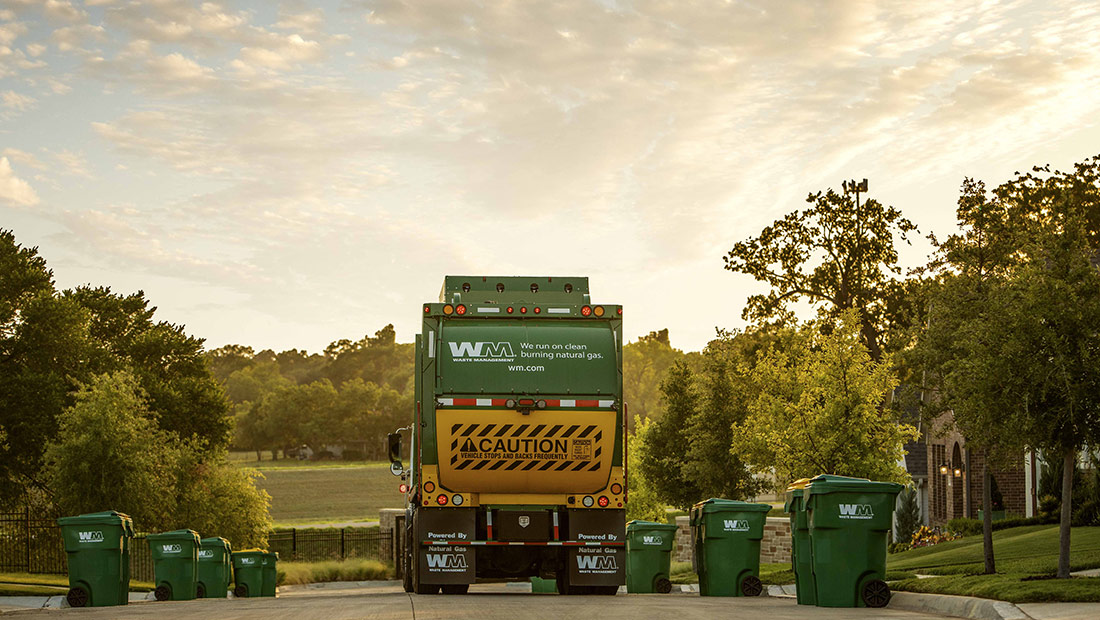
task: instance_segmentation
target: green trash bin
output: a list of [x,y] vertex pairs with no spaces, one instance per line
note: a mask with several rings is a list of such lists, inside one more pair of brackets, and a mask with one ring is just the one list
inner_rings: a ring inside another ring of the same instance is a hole
[[237,598],[257,597],[262,596],[264,575],[263,568],[263,557],[266,553],[259,549],[249,549],[231,553],[233,572],[235,587],[233,591]]
[[192,600],[196,598],[198,554],[200,543],[199,535],[194,530],[185,529],[147,535],[154,565],[155,585],[154,595],[157,601],[174,600]]
[[794,482],[786,489],[784,510],[789,514],[792,542],[791,559],[792,567],[795,577],[797,603],[801,605],[814,605],[816,601],[813,577],[809,528],[804,500],[804,491],[810,480],[805,478]]
[[764,589],[759,577],[760,543],[770,505],[713,498],[697,504],[693,507],[693,521],[697,523],[692,537],[698,541],[697,571],[699,576],[700,594],[704,596],[759,596]]
[[627,523],[626,534],[626,584],[628,593],[670,593],[672,588],[670,577],[671,552],[675,546],[677,526],[668,524],[636,520]]
[[129,546],[133,533],[132,521],[128,515],[113,511],[58,518],[67,557],[70,589],[67,594],[67,601],[71,607],[124,605],[128,603],[129,581]]
[[275,597],[277,585],[277,566],[278,554],[275,552],[264,552],[262,559],[262,586],[261,595],[265,597]]
[[533,593],[557,593],[557,583],[555,579],[543,579],[539,577],[530,577],[530,581]]
[[883,607],[890,601],[890,589],[884,581],[888,535],[892,527],[892,518],[897,495],[903,488],[900,484],[822,474],[812,480],[804,495],[809,527],[816,605],[824,607]]
[[231,545],[226,539],[218,537],[201,539],[198,555],[197,584],[196,594],[198,598],[226,598],[229,584],[232,580]]

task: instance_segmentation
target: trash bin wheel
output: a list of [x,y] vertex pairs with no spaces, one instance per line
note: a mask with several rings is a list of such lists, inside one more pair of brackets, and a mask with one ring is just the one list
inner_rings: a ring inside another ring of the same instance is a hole
[[235,597],[240,598],[247,598],[248,594],[248,590],[247,586],[243,584],[239,584],[234,588],[233,592]]
[[891,593],[888,585],[882,579],[873,579],[866,582],[862,589],[861,596],[863,601],[868,607],[875,608],[881,608],[886,606],[889,602],[891,597]]
[[440,586],[443,594],[467,594],[469,589],[469,584],[448,584]]
[[763,585],[758,577],[750,575],[746,577],[742,580],[740,588],[743,595],[753,597],[761,595],[763,591]]
[[90,596],[85,588],[78,586],[69,590],[66,596],[66,599],[70,607],[84,607],[88,605]]
[[666,578],[659,578],[655,584],[655,591],[658,593],[666,594],[671,592],[672,588],[672,584],[670,580]]
[[204,584],[198,583],[196,587],[196,594],[197,598],[206,598],[206,590]]
[[168,601],[171,597],[171,590],[169,586],[163,584],[156,587],[154,591],[154,596],[157,601]]

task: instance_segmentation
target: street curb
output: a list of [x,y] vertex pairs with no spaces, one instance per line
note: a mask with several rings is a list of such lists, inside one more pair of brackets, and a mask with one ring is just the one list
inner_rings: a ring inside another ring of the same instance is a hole
[[960,618],[966,618],[974,620],[1034,620],[1031,616],[1022,611],[1014,603],[972,597],[908,592],[893,592],[888,607],[894,609],[931,613]]

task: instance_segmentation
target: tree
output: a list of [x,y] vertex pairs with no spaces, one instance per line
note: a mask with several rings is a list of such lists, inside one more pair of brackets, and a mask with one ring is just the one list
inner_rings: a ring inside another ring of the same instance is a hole
[[643,457],[649,450],[647,443],[650,430],[655,422],[651,420],[636,419],[633,433],[629,436],[627,471],[627,490],[629,497],[627,504],[627,520],[644,520],[658,522],[664,522],[667,516],[664,507],[654,488],[652,481],[644,475],[641,463]]
[[685,353],[670,346],[668,329],[662,329],[641,337],[636,341],[623,346],[623,384],[624,400],[629,405],[631,417],[641,420],[661,418],[662,413],[660,405],[661,398],[659,387],[669,367],[678,360],[684,359]]
[[78,514],[115,509],[128,514],[145,527],[154,528],[169,524],[175,505],[175,457],[174,438],[159,428],[145,402],[141,388],[133,374],[122,371],[109,375],[98,376],[76,394],[76,403],[60,415],[57,439],[47,446],[45,454],[49,484],[58,507],[63,514]]
[[875,362],[864,345],[857,310],[851,309],[841,314],[837,323],[824,320],[806,325],[792,334],[789,344],[770,349],[756,365],[751,374],[757,396],[750,404],[748,417],[733,425],[732,449],[746,460],[754,472],[774,474],[778,489],[792,480],[827,473],[907,483],[910,478],[900,463],[904,442],[918,436],[917,429],[899,422],[895,413],[882,405],[896,384],[889,357]]
[[807,301],[823,315],[834,318],[841,312],[851,309],[858,311],[859,328],[864,345],[875,361],[882,356],[883,333],[898,316],[893,314],[900,284],[891,276],[900,272],[895,236],[903,240],[917,228],[897,210],[870,198],[859,204],[846,193],[840,194],[830,189],[825,192],[810,193],[806,200],[813,207],[791,213],[764,229],[758,237],[736,243],[725,257],[725,269],[749,275],[771,286],[769,293],[750,296],[743,312],[745,320],[761,323],[769,321],[790,324],[793,316],[791,307],[801,300]]
[[895,533],[894,541],[900,543],[907,543],[911,542],[913,535],[921,525],[920,507],[918,501],[918,492],[915,486],[907,485],[898,496],[898,507],[896,512]]
[[689,444],[689,420],[698,408],[698,396],[695,391],[693,374],[685,362],[679,360],[669,370],[660,388],[664,399],[666,413],[648,428],[640,454],[639,470],[643,477],[650,483],[657,498],[664,502],[686,510],[703,497],[696,480],[684,470],[685,454]]
[[184,528],[196,530],[209,537],[216,536],[228,539],[238,548],[266,548],[268,533],[272,527],[269,511],[270,494],[256,487],[255,481],[263,477],[259,472],[240,468],[230,463],[223,456],[212,460],[193,450],[182,450],[176,469],[176,510],[172,517],[174,529]]
[[[989,197],[980,183],[965,185],[958,215],[963,231],[949,239],[941,250],[947,272],[944,285],[935,299],[947,307],[931,315],[926,350],[946,341],[950,346],[945,353],[931,357],[945,405],[954,408],[956,422],[964,433],[1010,454],[1012,449],[1028,448],[1059,456],[1063,461],[1063,500],[1060,523],[1059,577],[1068,577],[1073,466],[1079,449],[1100,439],[1100,258],[1100,163],[1100,156],[1076,165],[1072,174],[1038,167],[997,187]],[[988,512],[992,484],[988,477],[983,505]],[[950,315],[953,308],[962,308],[962,316]]]

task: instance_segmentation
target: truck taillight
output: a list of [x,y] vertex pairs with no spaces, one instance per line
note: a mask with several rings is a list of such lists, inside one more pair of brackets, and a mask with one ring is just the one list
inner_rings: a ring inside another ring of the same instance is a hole
[[455,506],[461,506],[464,502],[463,496],[459,494],[455,494],[452,499],[452,504]]
[[399,485],[399,492],[403,493],[404,494],[408,492],[408,485],[404,483],[403,483]]
[[527,312],[527,308],[525,307],[521,307],[520,309],[520,313],[522,314],[526,314]]
[[508,307],[506,311],[507,311],[508,314],[512,314],[514,312],[514,308],[512,307]]
[[447,304],[443,306],[442,310],[445,315],[450,315],[454,312],[454,308],[451,304]]
[[622,486],[618,483],[615,483],[611,485],[610,489],[612,493],[616,495],[621,494],[622,490]]
[[459,304],[460,305],[456,306],[455,311],[457,315],[463,315],[465,314],[467,309],[465,305]]
[[591,315],[592,313],[592,309],[590,306],[586,305],[581,308],[581,315],[586,317]]
[[425,492],[430,493],[434,492],[435,488],[434,482],[428,481],[424,483],[424,490]]
[[437,502],[440,506],[444,506],[448,504],[448,499],[447,495],[443,494],[440,494],[437,498]]
[[538,314],[542,311],[541,310],[539,307],[535,307],[534,309],[534,313],[537,314]]
[[616,311],[618,315],[622,315],[623,313],[623,309],[620,307],[618,307]]
[[594,307],[593,312],[596,317],[601,317],[604,315],[605,311],[603,307],[601,306],[598,306]]
[[607,507],[609,504],[609,498],[601,495],[598,499],[597,502],[598,503],[600,507]]
[[430,306],[425,306],[424,308],[424,312],[426,313],[430,313]]

